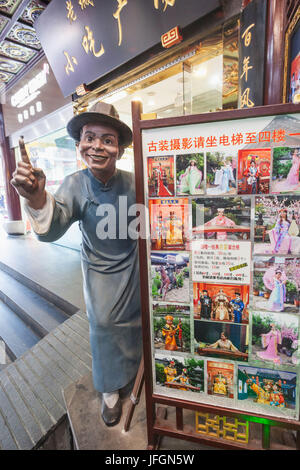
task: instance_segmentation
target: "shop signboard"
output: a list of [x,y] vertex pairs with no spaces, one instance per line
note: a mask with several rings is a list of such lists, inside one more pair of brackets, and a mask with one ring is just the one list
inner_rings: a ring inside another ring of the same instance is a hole
[[239,64],[239,107],[244,108],[250,108],[256,106],[263,105],[263,95],[264,89],[263,85],[264,75],[265,51],[266,19],[266,8],[267,4],[266,0],[253,0],[242,10],[240,21]]
[[[144,256],[140,263],[143,300],[150,341],[146,342],[145,374],[151,384],[152,400],[180,408],[180,401],[190,409],[200,410],[220,415],[231,413],[263,417],[299,425],[299,390],[300,360],[299,341],[300,313],[299,306],[300,272],[300,114],[289,107],[290,112],[275,114],[283,105],[273,106],[273,113],[262,108],[224,112],[139,122],[134,116],[136,178],[138,202],[144,201],[147,208],[146,215],[147,238],[140,241],[140,249]],[[143,172],[143,186],[138,182]],[[148,281],[148,290],[144,288],[146,277]],[[152,360],[151,369],[146,364]]]
[[35,22],[35,28],[48,60],[64,95],[67,96],[75,92],[76,88],[83,83],[88,84],[141,54],[155,45],[160,43],[162,35],[177,26],[183,28],[221,6],[220,0],[212,0],[208,2],[201,2],[197,0],[108,0],[52,0],[45,11]]
[[10,135],[17,131],[33,124],[34,122],[64,106],[71,103],[70,97],[64,98],[53,73],[47,61],[43,59],[25,75],[18,83],[2,96],[3,104],[3,110],[6,135]]

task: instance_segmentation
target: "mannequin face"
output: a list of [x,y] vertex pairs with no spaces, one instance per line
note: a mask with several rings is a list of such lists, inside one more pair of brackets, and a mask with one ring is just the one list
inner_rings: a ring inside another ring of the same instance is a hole
[[95,177],[105,183],[114,173],[117,159],[121,157],[124,151],[123,147],[119,146],[119,135],[117,130],[112,127],[103,124],[91,124],[93,123],[83,126],[81,134],[81,138],[79,144],[79,150],[82,158]]

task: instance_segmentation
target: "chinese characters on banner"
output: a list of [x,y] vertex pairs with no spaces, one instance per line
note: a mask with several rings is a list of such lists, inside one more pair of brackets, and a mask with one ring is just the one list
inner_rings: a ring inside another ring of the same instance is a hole
[[[296,393],[300,369],[298,344],[300,321],[299,301],[300,277],[300,115],[292,114],[158,128],[144,130],[142,134],[146,199],[149,210],[148,268],[151,286],[150,307],[153,336],[154,393],[205,403],[209,403],[244,411],[298,420],[299,400]],[[250,27],[244,36],[245,42],[251,44]],[[252,70],[245,66],[244,77]]]
[[210,0],[210,2],[199,2],[199,0],[188,0],[188,8],[183,0],[81,0],[51,0],[51,3],[35,23],[35,29],[57,81],[65,97],[72,94],[81,83],[89,84],[136,57],[155,46],[160,44],[162,35],[164,46],[169,47],[181,40],[177,25],[183,28],[220,7],[220,0]]
[[251,242],[218,242],[210,240],[204,240],[202,241],[193,241],[192,246],[193,257],[192,272],[193,280],[199,282],[210,282],[250,284],[251,250]]
[[266,7],[266,0],[252,0],[241,13],[239,63],[239,108],[250,108],[263,104],[263,88],[261,84],[263,83],[265,43],[265,29]]

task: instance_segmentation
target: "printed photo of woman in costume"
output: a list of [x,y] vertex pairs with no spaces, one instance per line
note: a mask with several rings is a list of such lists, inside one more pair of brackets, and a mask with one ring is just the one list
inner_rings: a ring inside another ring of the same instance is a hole
[[212,322],[201,320],[194,320],[194,345],[195,353],[201,355],[209,357],[220,357],[230,360],[248,361],[248,325],[244,325],[232,323]]
[[204,154],[190,154],[186,155],[177,155],[176,160],[177,193],[177,195],[193,195],[204,194],[205,190],[204,175]]
[[208,152],[206,156],[206,180],[207,194],[212,195],[220,195],[225,194],[229,195],[236,194],[236,157],[227,156],[223,153],[217,152],[212,153]]
[[274,278],[270,271],[266,271],[266,272],[263,278],[265,286],[272,290],[266,308],[271,311],[275,311],[280,312],[284,310],[284,303],[286,300],[286,276],[284,272],[280,269],[276,269]]
[[270,258],[262,257],[254,257],[253,301],[253,305],[256,310],[266,310],[272,312],[294,312],[299,313],[299,299],[300,277],[300,258],[284,258],[274,257]]
[[300,196],[265,196],[261,197],[257,197],[255,201],[254,254],[300,254],[300,231],[299,227],[300,223]]
[[171,156],[164,156],[160,157],[147,157],[148,181],[148,188],[150,197],[165,197],[174,196],[174,158]]
[[250,239],[250,222],[251,204],[250,197],[244,197],[237,196],[233,197],[220,197],[200,199],[194,199],[192,202],[192,235],[193,239],[199,239],[203,238],[207,239],[214,238],[218,240],[245,240]]
[[300,192],[299,169],[300,171],[300,148],[279,147],[273,149],[273,169],[272,180],[271,193]]
[[259,360],[273,363],[278,365],[283,364],[295,365],[293,359],[296,355],[298,351],[299,318],[294,315],[284,313],[258,312],[253,312],[252,319],[252,347],[251,356],[253,360]]

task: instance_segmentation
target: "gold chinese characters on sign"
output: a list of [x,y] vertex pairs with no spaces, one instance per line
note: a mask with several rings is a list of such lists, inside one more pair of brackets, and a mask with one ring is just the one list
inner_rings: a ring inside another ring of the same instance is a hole
[[[177,0],[161,0],[164,5],[164,7],[163,11],[165,11],[168,6],[174,7],[173,6],[175,5],[175,1]],[[159,0],[154,0],[154,7],[157,9],[159,9]]]
[[[250,95],[251,91],[250,87],[246,87],[241,95],[240,104],[241,108],[245,107],[250,108],[254,106],[254,102],[250,99]],[[251,61],[250,56],[245,56],[243,59],[243,69],[241,74],[240,79],[244,78],[246,85],[248,81],[248,71],[254,68],[250,63]],[[256,25],[253,23],[246,28],[241,37],[246,48],[250,46],[252,39],[252,28]]]
[[[105,52],[104,45],[100,42],[97,50],[97,45],[95,43],[94,32],[89,25],[84,26],[85,32],[82,37],[81,44],[86,54],[92,53],[96,58],[100,58]],[[95,0],[65,0],[65,6],[67,11],[66,15],[71,24],[77,21],[81,11],[82,11],[89,7],[95,7]],[[122,11],[127,4],[128,6],[128,0],[112,0],[115,4],[115,8],[112,17],[117,20],[118,34],[118,46],[122,46],[123,36],[123,30],[121,18],[122,16]],[[163,47],[168,47],[181,41],[182,39],[177,26],[170,31],[164,34],[161,38]],[[65,71],[67,75],[75,71],[74,65],[78,65],[78,59],[66,51],[62,51],[66,58]],[[174,7],[176,0],[154,0],[154,8],[158,10],[161,4],[163,8],[164,13],[168,7]],[[77,5],[77,11],[74,10],[74,5]],[[78,11],[78,6],[82,9]]]
[[83,36],[82,43],[82,45],[86,53],[92,52],[95,57],[99,57],[104,54],[105,51],[103,46],[101,43],[101,48],[97,53],[95,50],[95,41],[93,35],[93,33],[88,26],[84,26],[87,34]]
[[119,38],[118,46],[120,46],[122,42],[122,26],[120,18],[120,14],[122,10],[127,4],[127,0],[117,0],[118,4],[118,8],[117,9],[113,15],[114,18],[117,19],[118,22]]

